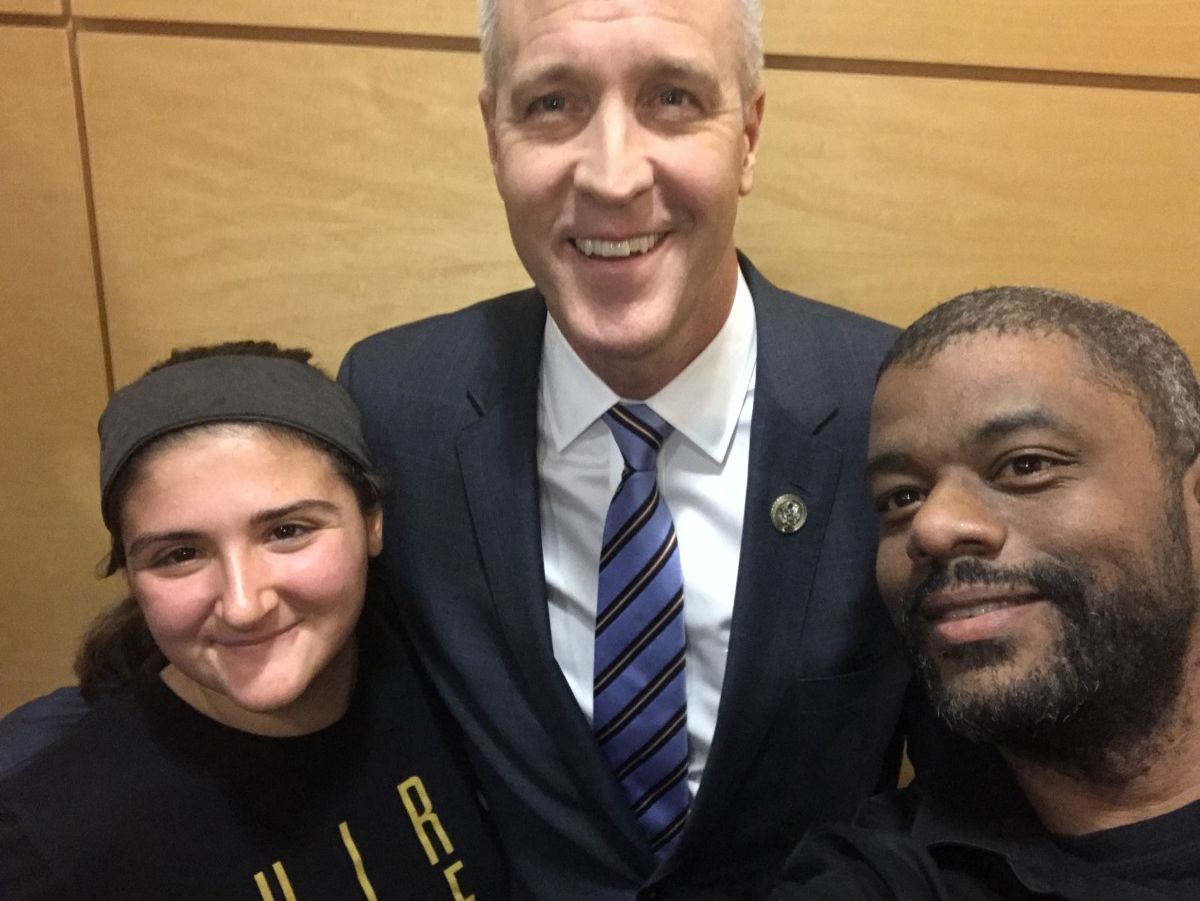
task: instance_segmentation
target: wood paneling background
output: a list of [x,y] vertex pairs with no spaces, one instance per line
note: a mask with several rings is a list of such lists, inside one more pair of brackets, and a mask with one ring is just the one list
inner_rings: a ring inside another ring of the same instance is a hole
[[116,597],[122,585],[98,583],[93,573],[105,550],[105,532],[96,514],[98,457],[95,423],[107,397],[101,335],[66,35],[60,29],[0,27],[0,327],[0,383],[4,385],[0,405],[0,498],[0,567],[4,587],[0,595],[0,710],[68,679],[75,637],[101,599]]
[[[92,577],[106,546],[96,507],[95,422],[109,385],[127,382],[175,345],[254,335],[311,346],[331,369],[352,340],[378,328],[459,306],[525,284],[493,186],[476,104],[479,74],[471,0],[72,0],[68,14],[56,0],[0,0],[0,295],[5,387],[0,458],[6,476],[0,534],[6,590],[0,600],[0,712],[65,680],[80,628],[122,588]],[[740,212],[739,244],[781,285],[901,324],[954,292],[1002,282],[1045,283],[1106,298],[1146,313],[1172,331],[1193,354],[1200,350],[1200,322],[1192,311],[1200,267],[1193,237],[1200,223],[1200,1],[1128,0],[909,2],[767,0],[767,116],[757,185]]]
[[1188,175],[1200,161],[1200,94],[927,78],[788,71],[768,73],[768,113],[756,186],[740,214],[739,243],[774,279],[795,289],[903,325],[937,301],[966,290],[998,283],[1047,284],[1106,299],[1151,315],[1194,354],[1200,350],[1200,324],[1196,312],[1200,265],[1195,233],[1200,224],[1200,180]]
[[57,15],[63,12],[62,0],[0,0],[0,13]]
[[511,248],[502,207],[497,201],[474,92],[480,66],[474,54],[367,47],[111,34],[81,34],[79,46],[116,383],[129,382],[172,345],[266,335],[278,341],[312,347],[331,372],[352,340],[398,321],[428,315],[527,282]]
[[181,22],[230,24],[474,37],[477,33],[475,5],[471,0],[73,0],[73,12],[82,16]]
[[768,52],[868,60],[897,60],[1024,69],[1200,77],[1200,3],[1165,0],[931,0],[900,2],[893,0],[764,0]]

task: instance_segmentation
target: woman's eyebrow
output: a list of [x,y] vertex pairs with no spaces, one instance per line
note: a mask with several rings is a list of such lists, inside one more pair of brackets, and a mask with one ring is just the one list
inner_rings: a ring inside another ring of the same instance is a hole
[[281,507],[268,509],[257,512],[251,517],[251,523],[257,525],[291,516],[301,512],[315,511],[326,512],[335,512],[339,509],[336,504],[325,500],[315,499],[303,499]]
[[126,553],[126,557],[133,557],[146,547],[155,543],[186,541],[195,541],[201,537],[201,533],[193,530],[179,530],[173,531],[145,533],[141,534],[131,542]]

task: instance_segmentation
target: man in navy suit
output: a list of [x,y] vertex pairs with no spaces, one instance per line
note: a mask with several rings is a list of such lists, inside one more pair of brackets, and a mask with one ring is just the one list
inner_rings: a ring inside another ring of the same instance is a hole
[[[733,229],[739,198],[751,189],[763,115],[761,12],[757,0],[484,0],[481,10],[485,86],[479,96],[495,175],[516,250],[537,287],[376,335],[351,349],[340,375],[362,409],[368,440],[393,483],[381,566],[439,692],[461,724],[520,893],[546,899],[758,897],[775,878],[785,853],[809,824],[848,815],[860,800],[896,777],[899,721],[910,673],[873,583],[874,520],[863,483],[867,414],[875,369],[894,333],[885,325],[777,290],[734,248]],[[636,801],[596,736],[598,571],[610,503],[632,469],[604,418],[618,402],[667,422],[650,479],[669,511],[684,600],[661,615],[682,637],[671,680],[687,698],[663,740],[686,734],[684,759],[645,800],[669,790],[683,802],[669,830],[648,831]]]

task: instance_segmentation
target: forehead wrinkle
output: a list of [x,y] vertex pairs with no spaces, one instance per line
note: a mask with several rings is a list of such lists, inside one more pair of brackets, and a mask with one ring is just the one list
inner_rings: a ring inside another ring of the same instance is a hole
[[[604,33],[588,30],[587,26],[625,23],[633,32],[633,42],[623,29],[619,34],[621,50],[653,34],[658,23],[666,23],[696,32],[697,24],[694,18],[684,12],[675,14],[673,10],[660,9],[649,11],[638,5],[632,9],[620,8],[623,4],[603,3],[584,4],[584,10],[567,11],[569,7],[580,5],[577,0],[562,0],[557,5],[533,14],[524,11],[523,17],[501,15],[498,23],[502,49],[510,61],[533,48],[532,53],[536,58],[538,45],[547,40],[565,44],[574,60],[586,55],[602,53],[607,60],[613,55],[603,47],[615,39]],[[720,43],[709,48],[716,63],[725,45]],[[688,56],[675,57],[678,65],[696,68]],[[730,30],[735,31],[738,24],[737,16],[730,14]],[[653,48],[658,51],[663,49],[658,38],[654,38]],[[553,21],[556,17],[566,20],[565,24]],[[581,23],[586,27],[581,31],[576,28]],[[734,74],[740,77],[736,64]],[[649,23],[646,29],[641,23]]]
[[[697,83],[709,90],[716,91],[720,89],[719,79],[712,71],[696,63],[689,57],[664,55],[648,59],[635,61],[631,69],[636,81],[644,81],[657,78]],[[532,85],[545,81],[586,81],[591,80],[587,67],[580,64],[577,57],[566,61],[549,61],[542,63],[534,63],[512,80],[512,92],[518,93]]]
[[685,10],[679,11],[663,8],[661,3],[657,8],[648,9],[645,0],[542,0],[540,9],[535,8],[540,4],[535,3],[500,0],[498,5],[501,21],[505,18],[504,14],[507,9],[516,19],[516,11],[513,7],[519,8],[523,24],[553,18],[564,14],[573,22],[581,21],[603,23],[625,20],[653,19],[688,25],[692,24],[694,17]]

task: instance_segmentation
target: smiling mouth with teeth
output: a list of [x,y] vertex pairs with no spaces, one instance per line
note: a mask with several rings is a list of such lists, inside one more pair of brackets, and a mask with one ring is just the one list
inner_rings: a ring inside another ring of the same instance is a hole
[[641,255],[651,251],[666,234],[661,232],[617,241],[589,238],[574,238],[571,243],[578,251],[589,258],[624,258]]

